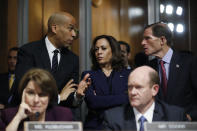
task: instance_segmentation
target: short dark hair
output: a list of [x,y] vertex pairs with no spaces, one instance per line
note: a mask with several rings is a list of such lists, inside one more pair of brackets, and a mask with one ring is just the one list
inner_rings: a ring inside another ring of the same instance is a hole
[[124,41],[118,41],[120,47],[120,45],[125,45],[126,47],[127,54],[130,53],[130,45]]
[[13,47],[9,49],[8,53],[10,53],[12,51],[17,51],[18,53],[19,48],[17,47]]
[[162,22],[156,22],[158,23],[154,23],[146,26],[144,29],[145,31],[147,28],[151,28],[152,30],[153,35],[157,37],[165,36],[164,37],[166,38],[168,46],[169,45],[170,46],[172,42],[173,35],[172,32],[168,26],[168,25]]
[[34,69],[31,69],[27,72],[25,74],[22,78],[19,84],[19,93],[22,97],[22,93],[24,89],[25,89],[29,82],[30,81],[32,81],[36,83],[44,93],[49,94],[49,106],[51,106],[57,104],[58,92],[58,91],[55,79],[53,77],[49,72],[43,69],[36,68],[32,68]]
[[116,70],[120,70],[125,67],[125,62],[122,56],[120,50],[120,46],[119,48],[117,40],[112,36],[106,35],[105,35],[102,35],[95,37],[95,40],[94,38],[92,46],[90,50],[90,55],[92,63],[92,68],[93,70],[97,70],[100,69],[100,66],[96,59],[95,52],[95,48],[96,42],[100,39],[106,39],[108,41],[112,51],[112,56],[111,63],[112,69]]

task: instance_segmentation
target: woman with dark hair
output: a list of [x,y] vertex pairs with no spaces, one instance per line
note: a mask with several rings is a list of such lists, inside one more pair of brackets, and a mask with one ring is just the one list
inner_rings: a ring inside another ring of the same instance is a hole
[[130,72],[130,70],[126,69],[125,65],[124,60],[121,55],[120,49],[116,40],[114,37],[106,35],[102,35],[96,37],[93,42],[91,50],[90,49],[90,54],[92,62],[92,70],[90,71],[86,71],[82,73],[82,79],[85,74],[90,73],[91,85],[87,90],[85,96],[85,101],[87,105],[88,109],[88,114],[85,121],[84,128],[85,129],[91,130],[93,129],[98,130],[102,129],[103,115],[105,110],[128,102],[127,87],[128,76]]
[[31,69],[25,74],[20,82],[19,87],[19,93],[20,93],[22,97],[21,99],[21,103],[19,107],[11,108],[6,109],[2,111],[1,117],[2,121],[0,123],[0,127],[1,129],[5,129],[6,127],[6,131],[13,131],[22,130],[24,121],[70,121],[74,118],[72,118],[72,113],[69,108],[55,106],[57,102],[58,94],[56,83],[54,79],[50,73],[42,69]]

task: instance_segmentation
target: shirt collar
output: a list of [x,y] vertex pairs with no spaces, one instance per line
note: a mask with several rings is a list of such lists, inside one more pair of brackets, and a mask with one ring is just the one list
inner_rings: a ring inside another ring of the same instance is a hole
[[147,120],[150,124],[151,123],[153,118],[153,115],[155,107],[155,102],[153,102],[153,103],[147,111],[143,114],[140,113],[137,109],[133,107],[134,112],[136,120],[137,123],[139,119],[142,115],[147,119]]
[[[53,53],[53,51],[57,49],[49,40],[47,36],[46,35],[45,41],[47,50],[49,51],[47,52]],[[58,50],[60,51],[59,48]]]
[[170,47],[168,51],[162,59],[164,62],[170,64],[171,59],[173,54],[173,51]]

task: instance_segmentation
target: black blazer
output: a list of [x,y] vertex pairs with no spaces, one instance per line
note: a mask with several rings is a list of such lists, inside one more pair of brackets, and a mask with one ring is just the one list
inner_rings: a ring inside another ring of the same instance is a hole
[[[110,109],[106,111],[105,112],[104,126],[106,130],[118,130],[116,131],[125,130],[136,130],[136,124],[135,115],[133,109],[129,104],[126,105]],[[155,103],[155,107],[153,117],[153,121],[185,121],[187,120],[183,109],[175,106],[171,106],[159,101],[158,101],[156,102]]]
[[[34,68],[40,68],[48,70],[50,73],[51,71],[51,67],[50,60],[46,46],[45,42],[45,38],[42,39],[42,40],[30,43],[23,46],[19,49],[18,53],[16,69],[16,79],[13,86],[14,86],[13,91],[15,95],[17,91],[17,87],[19,83],[19,82],[22,77],[29,69]],[[77,83],[78,82],[79,74],[79,61],[78,56],[77,56],[68,49],[66,48],[62,48],[61,51],[61,58],[59,64],[58,70],[55,75],[54,73],[53,75],[56,81],[59,91],[63,90],[62,89],[70,79],[75,79],[73,80]],[[14,103],[16,102],[11,102]],[[68,105],[70,104],[69,102]]]
[[[192,54],[181,53],[174,51],[173,54],[170,64],[169,75],[167,86],[167,96],[165,97],[163,96],[161,88],[159,91],[158,96],[158,98],[163,100],[169,104],[176,105],[185,108],[186,112],[191,115],[191,116],[193,120],[197,120],[197,96],[196,98],[197,92],[197,61],[196,57],[191,55]],[[158,71],[158,64],[156,59],[155,59],[150,62],[150,65]]]
[[6,105],[7,104],[10,93],[9,86],[9,73],[3,73],[1,74],[0,75],[0,91],[1,89],[0,94],[0,103]]
[[105,110],[110,108],[124,104],[128,102],[128,92],[127,94],[128,88],[128,77],[131,70],[127,69],[123,69],[120,71],[113,71],[107,81],[107,78],[101,69],[97,70],[86,71],[82,73],[82,79],[85,74],[89,73],[90,74],[91,82],[92,80],[91,85],[87,90],[85,95],[85,99],[84,99],[86,103],[88,108],[88,112],[85,123],[84,124],[84,129],[87,130],[101,130],[102,128],[103,115]]

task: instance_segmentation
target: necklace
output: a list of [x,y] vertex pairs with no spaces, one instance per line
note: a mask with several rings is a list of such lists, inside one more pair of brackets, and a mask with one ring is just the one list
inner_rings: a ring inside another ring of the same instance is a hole
[[110,75],[112,71],[112,69],[108,70],[102,70],[103,72],[106,76],[110,76]]

